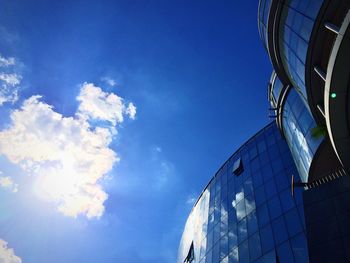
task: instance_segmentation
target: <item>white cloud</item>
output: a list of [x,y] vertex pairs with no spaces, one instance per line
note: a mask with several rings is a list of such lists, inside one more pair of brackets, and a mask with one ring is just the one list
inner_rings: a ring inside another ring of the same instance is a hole
[[10,66],[15,64],[15,59],[13,57],[5,58],[0,55],[0,67],[5,67]]
[[115,86],[117,85],[117,82],[113,79],[109,77],[102,77],[101,80],[110,86],[114,87]]
[[8,243],[5,241],[1,239],[0,240],[0,262],[3,263],[21,263],[22,261],[20,257],[16,256],[13,249],[7,247]]
[[0,55],[0,106],[7,102],[13,103],[17,101],[18,99],[18,92],[19,86],[21,82],[22,76],[18,73],[17,72],[19,67],[13,57],[5,58]]
[[136,106],[134,112],[130,113],[129,106],[127,109],[124,103],[122,98],[113,93],[107,93],[102,91],[101,88],[95,86],[91,83],[84,83],[81,88],[80,95],[76,98],[80,103],[78,114],[82,117],[86,119],[90,118],[99,120],[108,121],[114,125],[123,122],[123,114],[125,113],[129,115],[133,119],[136,113]]
[[1,176],[2,174],[1,170],[0,172],[0,187],[7,189],[15,193],[16,192],[18,191],[18,184],[17,184],[13,181],[11,177],[7,176]]
[[21,77],[18,75],[13,73],[9,74],[5,73],[0,73],[0,80],[4,82],[5,85],[14,86],[19,85],[21,80]]
[[100,182],[119,159],[117,153],[108,147],[117,131],[112,127],[92,127],[89,122],[91,118],[96,119],[107,120],[114,124],[122,122],[125,107],[121,98],[112,93],[108,94],[92,84],[84,83],[77,99],[80,103],[78,113],[73,117],[65,117],[54,111],[53,107],[41,101],[41,96],[33,96],[23,102],[22,107],[11,113],[11,125],[6,129],[0,132],[0,153],[4,154],[10,161],[21,166],[26,172],[35,175],[35,191],[43,198],[56,204],[59,211],[68,216],[76,217],[80,214],[85,215],[89,218],[100,217],[104,211],[104,202],[109,196],[102,188]]
[[137,109],[131,101],[128,105],[128,106],[125,111],[126,113],[127,114],[128,114],[130,118],[134,120],[136,115],[136,111]]

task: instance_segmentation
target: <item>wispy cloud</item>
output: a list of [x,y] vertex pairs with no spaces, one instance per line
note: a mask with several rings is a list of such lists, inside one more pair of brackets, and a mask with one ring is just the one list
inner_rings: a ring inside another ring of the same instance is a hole
[[16,45],[16,44],[20,42],[20,37],[18,33],[13,31],[9,31],[7,28],[1,25],[0,26],[0,36],[1,34],[0,43],[3,44],[5,46],[10,46],[12,47]]
[[109,77],[102,77],[101,80],[102,81],[106,83],[108,85],[113,87],[117,85],[116,79],[115,81],[113,78]]
[[[123,122],[126,107],[122,98],[112,93],[104,93],[101,88],[85,82],[81,87],[79,95],[77,99],[80,103],[76,114],[68,118],[55,111],[52,106],[42,101],[42,96],[33,96],[24,101],[20,109],[14,110],[11,114],[11,123],[8,128],[0,132],[0,153],[4,154],[11,162],[20,165],[23,170],[34,175],[36,192],[45,200],[56,204],[59,211],[68,216],[76,217],[80,214],[85,215],[89,218],[100,217],[104,212],[104,203],[108,196],[101,186],[100,182],[119,159],[117,152],[109,147],[117,131],[116,124]],[[89,124],[92,119],[108,121],[109,127]]]
[[186,203],[187,205],[192,206],[194,205],[197,199],[197,198],[193,196],[195,195],[189,195],[187,198]]
[[19,70],[19,66],[14,57],[9,57],[7,58],[0,55],[0,106],[7,102],[12,103],[16,102],[18,99],[18,92],[22,77],[18,72]]
[[0,240],[0,262],[3,263],[21,263],[22,261],[20,257],[16,256],[13,249],[12,248],[8,248],[8,243],[5,241],[1,239]]
[[2,176],[2,172],[0,170],[0,187],[4,188],[5,189],[9,190],[15,193],[16,192],[18,191],[18,184],[17,184],[13,181],[11,177],[7,176]]
[[162,152],[162,151],[161,147],[157,146],[152,146],[151,149],[151,160],[154,171],[152,174],[153,175],[151,179],[153,189],[156,190],[162,190],[166,188],[166,186],[168,186],[170,181],[174,179],[175,173],[175,167],[173,163],[166,159]]
[[154,185],[156,189],[160,189],[164,187],[163,186],[167,184],[169,180],[169,178],[174,172],[174,168],[173,164],[165,160],[162,160],[159,164],[158,171],[155,178]]

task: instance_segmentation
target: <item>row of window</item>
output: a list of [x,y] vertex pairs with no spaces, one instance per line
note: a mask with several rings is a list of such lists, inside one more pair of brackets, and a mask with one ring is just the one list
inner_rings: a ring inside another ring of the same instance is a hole
[[301,178],[305,182],[307,182],[309,169],[314,155],[324,137],[314,137],[312,134],[312,130],[316,127],[316,123],[296,91],[292,88],[288,94],[283,110],[283,127],[285,136],[293,157]]
[[230,241],[230,234],[222,237],[200,261],[201,263],[238,262],[236,263],[249,262],[278,262],[276,261],[266,261],[267,259],[271,259],[270,254],[272,251],[279,258],[280,262],[298,262],[296,263],[308,262],[307,246],[304,232],[298,230],[298,229],[293,223],[295,222],[289,222],[291,228],[286,229],[285,220],[281,217],[262,228],[236,246],[231,246]]
[[286,71],[292,84],[297,90],[305,101],[307,101],[307,96],[305,84],[305,65],[309,41],[316,17],[323,2],[323,0],[290,0],[285,2],[282,11],[280,22],[280,30],[279,34],[280,38],[280,48],[282,60]]

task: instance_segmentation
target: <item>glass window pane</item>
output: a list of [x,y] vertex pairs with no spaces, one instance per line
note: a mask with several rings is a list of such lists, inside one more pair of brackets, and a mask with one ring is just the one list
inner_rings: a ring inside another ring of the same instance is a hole
[[229,262],[228,257],[227,255],[226,257],[222,259],[220,263],[228,263]]
[[213,245],[213,231],[210,231],[207,236],[207,251],[211,250],[211,249]]
[[259,155],[259,157],[261,166],[263,166],[267,163],[269,162],[269,158],[267,153],[266,151],[262,153]]
[[254,191],[253,190],[253,186],[251,177],[249,178],[246,180],[245,179],[244,186],[244,191],[245,195],[252,195]]
[[294,260],[291,248],[289,242],[290,241],[288,241],[284,243],[277,248],[277,253],[279,261],[279,262],[288,263],[294,263]]
[[271,225],[272,225],[274,237],[277,245],[285,241],[288,237],[288,236],[285,224],[283,218],[284,217],[279,217],[279,218],[273,221],[272,221]]
[[275,174],[280,174],[283,169],[284,169],[283,164],[281,158],[277,158],[279,159],[275,159],[272,163],[272,166],[274,174],[277,175]]
[[227,256],[228,254],[228,236],[226,235],[224,236],[220,239],[220,257],[221,259]]
[[278,217],[282,214],[282,211],[278,195],[275,196],[275,197],[268,201],[268,205],[271,218],[272,219],[274,219]]
[[262,177],[264,181],[265,182],[269,181],[269,180],[274,177],[273,176],[272,168],[270,164],[266,164],[264,167],[263,166],[261,170],[262,176]]
[[235,209],[231,209],[233,210],[229,210],[228,213],[228,221],[229,225],[231,223],[236,224],[237,220],[236,213]]
[[263,205],[257,208],[257,216],[259,227],[261,227],[269,223],[269,215],[268,211],[267,206],[268,205],[264,204]]
[[302,233],[291,239],[291,243],[292,249],[296,263],[305,263],[309,262],[308,259],[307,245],[306,238],[304,234],[305,233]]
[[245,206],[244,199],[241,200],[241,201],[236,204],[236,209],[237,217],[238,221],[245,217],[246,215]]
[[289,236],[293,236],[302,231],[303,230],[302,225],[299,218],[298,212],[296,208],[295,208],[284,215],[286,224],[289,235]]
[[226,235],[228,231],[228,217],[225,217],[221,222],[220,232],[220,236]]
[[283,211],[285,212],[295,207],[295,205],[291,192],[291,191],[289,188],[285,190],[280,194],[281,198],[280,198]]
[[257,220],[256,213],[255,211],[251,213],[247,216],[248,233],[248,235],[252,235],[253,234],[257,231],[258,231],[258,225]]
[[247,228],[246,219],[241,220],[238,224],[238,243],[240,243],[244,240],[247,239]]
[[[287,178],[286,174],[289,174],[285,172],[283,172],[274,178],[276,179],[275,180],[278,191],[281,191],[287,188],[290,190],[290,183]],[[290,153],[286,154],[283,155],[283,156],[286,160],[286,161],[291,163],[292,159],[293,160],[290,155]]]
[[237,225],[236,224],[232,224],[234,225],[230,225],[228,235],[229,249],[231,252],[232,248],[233,248],[238,245],[237,227]]
[[240,245],[239,246],[239,262],[242,263],[248,263],[250,262],[249,255],[248,245],[248,241],[247,240]]
[[255,146],[251,147],[249,150],[250,160],[252,160],[257,157],[257,150]]
[[265,185],[265,191],[267,198],[268,199],[269,199],[275,195],[276,193],[277,195],[277,190],[273,177],[272,179],[268,181]]
[[260,238],[259,233],[257,233],[255,234],[249,238],[250,257],[250,260],[253,261],[257,259],[257,258],[261,256],[261,251]]
[[238,247],[233,248],[230,252],[229,257],[229,263],[237,263],[239,262]]
[[251,194],[249,197],[248,195],[245,199],[246,214],[248,215],[250,213],[254,210],[255,210],[256,206],[255,205],[255,200],[253,196]]
[[215,225],[214,230],[214,243],[216,243],[220,238],[220,223],[219,223]]
[[260,232],[261,242],[262,248],[262,252],[265,253],[271,249],[274,248],[274,239],[271,226],[269,225],[267,225],[267,226],[261,229]]
[[276,255],[274,250],[271,251],[267,254],[262,257],[255,262],[257,263],[273,263],[277,262],[276,259]]
[[266,149],[266,144],[264,140],[261,140],[258,144],[258,150],[260,154],[264,152]]
[[213,254],[212,257],[213,263],[221,261],[220,260],[220,242],[217,242],[214,246],[213,250]]
[[257,171],[252,175],[252,179],[253,181],[254,187],[257,187],[263,184],[263,180],[262,177],[261,172]]
[[266,201],[265,191],[264,186],[261,186],[255,189],[255,195],[256,205],[259,206]]
[[206,263],[212,263],[212,250],[211,250],[207,253],[206,258]]

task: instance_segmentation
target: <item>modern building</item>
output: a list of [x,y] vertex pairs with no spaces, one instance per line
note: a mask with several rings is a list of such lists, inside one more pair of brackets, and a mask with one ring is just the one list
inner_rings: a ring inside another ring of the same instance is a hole
[[279,263],[292,262],[350,262],[350,104],[350,0],[260,0],[258,11],[258,25],[260,37],[272,63],[273,70],[268,87],[271,116],[275,121],[261,130],[236,151],[222,166],[203,191],[189,215],[181,241],[178,256],[178,263],[212,263],[253,262]]
[[[314,120],[319,130],[327,134],[316,154],[317,159],[313,159],[310,168],[309,181],[323,177],[326,173],[331,173],[344,167],[349,173],[350,169],[350,121],[350,94],[348,90],[350,78],[350,11],[350,0],[260,0],[258,14],[258,26],[261,39],[268,53],[275,72],[279,79],[277,88],[275,93],[281,91],[280,94],[270,94],[275,96],[274,108],[279,119],[279,126],[283,132],[282,116],[284,111],[283,107],[288,97],[288,90],[294,89],[294,93],[298,93]],[[273,86],[268,90],[273,91]],[[321,165],[327,163],[326,167]]]
[[298,172],[286,142],[282,137],[277,125],[273,122],[261,130],[237,150],[222,166],[203,191],[193,208],[188,218],[179,248],[178,263],[189,262],[211,263],[222,262],[226,263],[241,262],[308,262],[308,254],[305,230],[304,214],[301,188],[296,188],[292,197],[290,183],[292,174],[299,180]]

